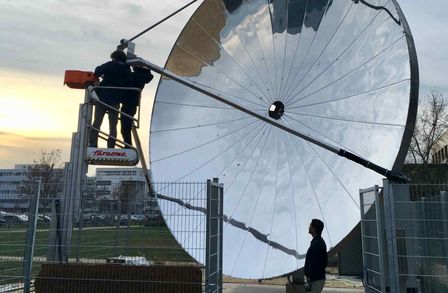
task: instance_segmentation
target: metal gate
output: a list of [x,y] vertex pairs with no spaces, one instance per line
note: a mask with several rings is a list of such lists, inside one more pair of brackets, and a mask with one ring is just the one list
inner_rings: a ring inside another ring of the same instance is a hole
[[444,184],[433,185],[411,184],[395,184],[385,179],[382,187],[376,186],[368,189],[360,190],[361,221],[366,292],[394,292],[399,293],[406,292],[438,293],[448,292],[448,197],[447,193],[448,185]]

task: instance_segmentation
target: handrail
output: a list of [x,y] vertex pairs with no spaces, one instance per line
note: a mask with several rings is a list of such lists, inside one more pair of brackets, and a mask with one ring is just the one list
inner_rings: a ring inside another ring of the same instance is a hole
[[[136,130],[140,127],[139,123],[140,117],[140,110],[141,94],[142,90],[140,88],[130,87],[101,86],[90,86],[87,88],[88,92],[88,96],[89,100],[98,105],[102,105],[104,107],[108,109],[116,112],[120,114],[119,120],[122,121],[122,117],[126,117],[132,121],[132,126],[131,130],[135,140],[136,138]],[[119,109],[115,108],[108,104],[100,100],[100,99],[95,91],[97,89],[115,89],[120,90],[135,91],[139,93],[139,98],[137,108],[138,106],[138,119],[123,112]],[[99,135],[102,139],[111,138],[125,147],[135,149],[135,147],[129,144],[118,138],[104,132],[91,125],[87,125],[87,128],[93,130],[97,131]]]
[[88,129],[92,129],[98,132],[98,133],[103,135],[109,138],[111,138],[127,147],[134,148],[136,148],[135,147],[121,140],[116,137],[112,136],[111,135],[104,132],[99,129],[96,128],[90,125],[87,126]]
[[[113,111],[117,112],[121,115],[127,118],[133,120],[131,121],[136,122],[136,128],[140,128],[139,120],[140,122],[140,114],[141,94],[142,90],[140,88],[130,87],[124,87],[104,86],[89,86],[88,88],[89,94],[89,98],[94,101],[94,102],[103,106]],[[113,89],[122,90],[135,91],[139,93],[138,109],[138,113],[137,118],[135,118],[123,112],[100,100],[96,92],[94,91],[97,89]],[[121,121],[121,116],[120,119]]]

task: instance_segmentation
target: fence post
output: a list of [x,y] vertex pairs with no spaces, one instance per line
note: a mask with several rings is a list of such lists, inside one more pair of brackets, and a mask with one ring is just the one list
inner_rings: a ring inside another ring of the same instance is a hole
[[[62,195],[58,198],[54,198],[52,202],[52,210],[51,225],[49,233],[49,244],[47,256],[47,261],[52,261],[63,262],[63,249],[64,251],[63,239],[65,239],[65,234],[67,231],[64,227],[64,218],[67,213],[65,209],[68,205],[67,202],[67,198],[70,192],[72,175],[73,164],[69,163],[65,163],[64,166],[63,184],[63,188]],[[75,134],[72,138],[72,143],[71,158],[74,156],[73,151],[74,153]]]
[[37,221],[39,205],[40,194],[41,186],[41,182],[40,179],[37,183],[37,192],[33,198],[30,204],[30,211],[28,219],[29,223],[29,228],[27,234],[25,255],[24,264],[24,293],[29,293],[31,286],[32,268],[34,252],[35,237]]
[[125,238],[125,254],[126,256],[130,256],[129,251],[129,242],[130,232],[131,218],[131,211],[129,206],[130,204],[129,198],[126,198],[127,204],[126,203],[127,215],[126,227]]
[[222,263],[223,227],[223,185],[219,183],[218,179],[214,177],[213,181],[207,179],[207,203],[206,226],[206,272],[205,276],[206,280],[206,293],[218,292],[222,292]]
[[[448,235],[448,221],[447,223],[448,218],[446,206],[448,203],[448,195],[447,191],[441,191],[440,194],[440,204],[442,208],[441,209],[441,215],[442,227],[443,235]],[[443,251],[444,255],[448,255],[448,243],[446,240],[445,243],[443,247]],[[446,261],[446,265],[448,268],[448,258]]]
[[78,210],[77,216],[78,228],[77,232],[76,249],[75,258],[76,256],[76,262],[79,262],[80,260],[80,251],[81,239],[81,235],[83,227],[83,201],[81,197],[80,203],[80,207]]
[[[383,206],[381,203],[380,198],[379,189],[377,185],[375,185],[375,208],[377,223],[376,221],[377,227],[378,246],[379,262],[379,266],[381,286],[381,292],[386,292],[386,281],[384,276],[385,274],[385,265],[384,242],[385,238],[384,234],[383,211]],[[384,190],[383,192],[383,201],[384,199]]]
[[114,255],[115,257],[118,256],[119,235],[121,216],[121,201],[119,200],[117,200],[116,205],[116,218],[115,240],[114,251]]
[[57,253],[57,235],[56,231],[57,227],[57,219],[56,204],[56,200],[58,199],[53,198],[51,202],[51,219],[49,231],[48,242],[47,261],[53,261],[57,260],[56,251]]
[[365,285],[365,293],[367,293],[369,284],[368,273],[366,270],[367,266],[367,259],[365,255],[366,245],[366,241],[364,235],[365,228],[364,225],[365,218],[364,203],[364,191],[360,189],[360,210],[361,218],[360,216],[361,231],[362,251],[363,267],[364,265],[363,272],[363,282]]
[[[220,184],[219,191],[219,222],[219,256],[218,277],[218,284],[219,288],[218,292],[222,293],[223,289],[222,287],[223,269],[223,226],[224,204],[223,199],[224,193],[223,186],[224,185]],[[218,183],[218,181],[215,182]]]
[[383,182],[384,214],[384,224],[385,228],[387,253],[388,273],[388,277],[390,290],[389,292],[394,293],[399,293],[400,291],[399,273],[398,264],[397,242],[396,237],[395,218],[394,201],[393,184],[386,179],[384,179]]

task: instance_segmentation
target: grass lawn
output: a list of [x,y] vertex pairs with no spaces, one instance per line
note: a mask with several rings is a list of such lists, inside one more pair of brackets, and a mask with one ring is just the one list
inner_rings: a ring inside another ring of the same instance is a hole
[[[118,230],[114,227],[109,227],[87,228],[81,231],[74,229],[72,235],[71,258],[77,257],[85,259],[100,260],[104,260],[107,258],[121,255],[132,256],[145,256],[148,260],[159,261],[194,261],[178,244],[170,232],[166,227],[154,227],[132,226],[128,228],[122,226]],[[0,256],[16,257],[20,257],[24,256],[24,252],[26,240],[26,231],[18,230],[2,230],[0,232]],[[48,244],[49,230],[39,230],[36,233],[34,256],[47,256]]]
[[166,227],[129,227],[129,230],[125,227],[118,229],[114,228],[82,230],[78,237],[78,231],[74,231],[72,238],[72,257],[75,257],[78,246],[79,248],[79,258],[103,259],[110,257],[122,255],[129,256],[144,256],[146,259],[156,261],[176,261],[187,262],[194,261],[180,246]]
[[[74,229],[72,235],[72,242],[70,256],[70,262],[75,262],[77,258],[83,263],[105,262],[106,258],[121,256],[142,256],[149,260],[159,263],[168,262],[194,262],[195,260],[183,250],[172,235],[168,228],[162,227],[131,226],[118,229],[115,227],[102,227],[86,228],[80,231]],[[23,256],[25,255],[26,241],[26,231],[25,227],[10,229],[2,227],[0,230],[0,285],[17,283],[23,281]],[[37,229],[34,250],[33,275],[37,275],[40,270],[40,264],[46,262],[46,258],[48,251],[48,240],[50,233],[48,229]]]

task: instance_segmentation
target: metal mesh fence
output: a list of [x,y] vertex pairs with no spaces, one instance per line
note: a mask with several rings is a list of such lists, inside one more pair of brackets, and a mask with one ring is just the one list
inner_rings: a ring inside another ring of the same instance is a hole
[[[0,204],[2,208],[0,214],[0,288],[0,292],[23,292],[23,278],[24,256],[26,245],[26,240],[29,218],[26,212],[29,208],[29,200],[22,199],[24,200],[16,200],[12,201],[0,200]],[[45,223],[40,222],[39,228],[42,229]]]
[[398,267],[398,272],[400,280],[400,287],[415,287],[421,292],[448,292],[448,210],[447,185],[410,185],[406,186],[390,185],[389,189],[393,190],[393,207],[395,214],[395,230],[397,247]]
[[201,264],[205,264],[205,254],[206,244],[205,240],[206,230],[207,189],[207,183],[193,183],[186,182],[182,183],[157,183],[153,184],[153,189],[160,201],[160,209],[163,213],[166,224],[188,253]]
[[[118,187],[107,191],[96,188],[94,194],[84,192],[82,199],[74,200],[60,196],[52,198],[37,198],[35,194],[19,200],[0,200],[0,292],[201,292],[205,290],[205,279],[203,270],[206,259],[206,225],[207,183],[159,183],[154,185],[154,190],[158,191],[163,198],[159,204],[153,194],[141,188],[141,182],[123,182]],[[33,203],[37,204],[36,212],[33,212]],[[161,209],[164,213],[165,220],[162,216]]]
[[[441,184],[433,185],[391,184],[385,181],[383,194],[378,187],[368,190],[361,191],[362,214],[363,246],[364,262],[368,276],[367,281],[368,292],[412,292],[435,293],[448,292],[448,185]],[[381,278],[376,280],[372,275],[377,275]],[[376,229],[368,225],[377,225]],[[378,273],[369,273],[378,269]],[[371,195],[376,193],[376,197]]]

